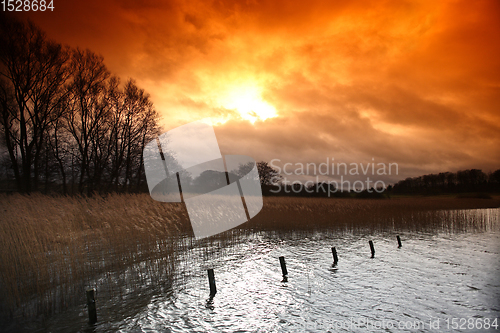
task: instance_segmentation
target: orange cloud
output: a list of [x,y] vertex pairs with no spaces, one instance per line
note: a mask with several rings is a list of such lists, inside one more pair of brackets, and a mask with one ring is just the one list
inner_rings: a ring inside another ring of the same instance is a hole
[[[151,94],[157,108],[164,116],[164,127],[170,128],[189,121],[211,116],[223,122],[217,128],[217,134],[225,152],[242,152],[258,159],[323,160],[326,156],[355,161],[375,158],[401,163],[405,175],[473,167],[493,170],[500,166],[500,58],[500,3],[496,1],[368,1],[335,2],[327,1],[292,2],[288,1],[200,1],[187,3],[180,1],[91,1],[56,4],[54,13],[33,13],[28,15],[56,40],[75,46],[86,47],[103,54],[111,70],[124,78],[133,77]],[[244,105],[228,101],[237,89],[256,92]],[[277,117],[259,121],[259,106],[275,110]]]

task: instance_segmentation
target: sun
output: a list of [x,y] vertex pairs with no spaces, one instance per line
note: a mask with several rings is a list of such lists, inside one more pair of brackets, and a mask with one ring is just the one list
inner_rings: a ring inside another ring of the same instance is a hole
[[230,89],[221,102],[222,107],[227,109],[236,110],[242,118],[249,121],[253,124],[258,120],[267,120],[265,119],[276,117],[277,115],[276,109],[271,105],[262,99],[261,90],[255,86],[244,86],[235,88]]

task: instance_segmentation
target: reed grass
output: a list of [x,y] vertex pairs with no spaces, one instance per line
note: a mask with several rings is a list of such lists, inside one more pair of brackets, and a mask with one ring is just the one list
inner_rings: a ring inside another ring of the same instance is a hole
[[74,197],[14,194],[0,196],[0,293],[4,296],[0,301],[0,308],[5,320],[19,317],[26,318],[55,313],[75,304],[84,304],[84,289],[98,285],[105,285],[109,298],[123,293],[124,288],[139,288],[144,285],[163,283],[182,274],[182,269],[176,272],[178,260],[192,260],[186,257],[179,259],[178,253],[189,252],[201,261],[224,255],[225,248],[243,241],[254,232],[269,232],[284,237],[293,233],[297,235],[319,231],[340,232],[362,230],[374,231],[393,230],[435,230],[456,231],[487,230],[498,226],[492,226],[487,218],[472,220],[465,214],[458,213],[464,209],[500,207],[500,197],[488,199],[442,197],[402,198],[386,200],[366,199],[265,197],[263,210],[253,219],[232,230],[198,241],[194,240],[184,204],[167,204],[154,201],[146,194],[112,194],[105,197]]
[[253,219],[240,227],[256,230],[307,232],[322,230],[329,230],[333,231],[366,229],[383,231],[388,229],[413,231],[434,229],[438,228],[457,231],[466,228],[473,228],[480,221],[474,221],[458,218],[452,221],[450,214],[443,218],[444,212],[450,211],[481,208],[495,208],[500,207],[500,198],[496,197],[489,199],[445,197],[411,197],[383,200],[375,199],[319,198],[269,197],[265,198],[263,210]]
[[[182,229],[188,224],[185,209],[179,204],[167,205],[151,200],[149,196],[125,194],[102,197],[53,197],[36,194],[28,196],[16,194],[0,197],[0,209],[2,216],[0,223],[0,289],[3,296],[0,306],[4,315],[11,317],[35,317],[41,314],[49,314],[81,301],[86,287],[91,287],[97,277],[104,278],[110,282],[115,279],[111,273],[120,271],[133,264],[148,260],[150,264],[137,266],[140,270],[133,273],[137,275],[136,281],[153,269],[166,274],[174,270],[172,257],[175,253],[178,236],[188,231]],[[129,282],[135,279],[124,279]]]

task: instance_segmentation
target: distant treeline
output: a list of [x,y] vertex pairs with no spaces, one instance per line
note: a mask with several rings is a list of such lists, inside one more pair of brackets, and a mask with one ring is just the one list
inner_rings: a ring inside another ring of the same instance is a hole
[[148,94],[131,79],[121,84],[119,78],[111,74],[104,63],[103,57],[89,50],[75,49],[60,44],[47,38],[45,34],[31,22],[19,21],[1,12],[0,17],[0,190],[16,190],[21,192],[44,191],[56,191],[64,193],[89,193],[105,191],[135,191],[147,188],[142,161],[142,149],[158,132],[159,115],[155,110]]
[[324,197],[343,198],[347,197],[362,198],[387,198],[391,195],[429,195],[461,193],[500,193],[500,169],[487,174],[477,169],[466,170],[455,172],[447,172],[436,174],[430,174],[411,178],[407,178],[385,188],[366,188],[361,191],[347,190],[336,189],[332,183],[325,182],[304,184],[300,183],[292,184],[282,184],[280,175],[265,162],[258,163],[263,195],[268,196]]
[[454,173],[450,172],[435,174],[431,174],[410,178],[400,181],[387,189],[394,194],[410,194],[427,195],[449,193],[482,192],[500,192],[500,169],[486,175],[482,170],[474,169],[469,169]]
[[354,195],[354,192],[345,191],[337,190],[333,184],[324,183],[320,182],[320,183],[309,184],[307,187],[302,184],[291,184],[269,185],[262,185],[262,192],[264,196],[279,196],[302,197],[333,197],[337,198],[346,197],[350,197]]
[[278,170],[273,168],[266,162],[262,161],[257,163],[258,170],[261,184],[262,192],[263,196],[278,196],[301,197],[320,197],[343,198],[348,198],[352,197],[361,198],[386,198],[387,196],[385,188],[367,188],[361,191],[348,190],[344,190],[335,187],[334,183],[330,182],[311,182],[283,183],[283,177],[279,174]]
[[386,189],[378,189],[376,190],[373,188],[356,191],[352,190],[351,191],[347,190],[336,189],[333,184],[325,182],[319,182],[321,183],[316,183],[305,186],[302,184],[292,184],[270,185],[262,185],[262,194],[265,196],[286,196],[291,197],[330,198],[372,198],[376,199],[381,198],[388,198],[388,193]]

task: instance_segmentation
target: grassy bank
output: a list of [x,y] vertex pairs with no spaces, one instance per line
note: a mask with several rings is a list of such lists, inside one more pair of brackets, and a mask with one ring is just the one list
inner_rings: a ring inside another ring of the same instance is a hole
[[[147,195],[112,194],[106,197],[55,197],[39,195],[24,196],[16,194],[0,196],[1,217],[0,222],[0,288],[3,298],[0,304],[4,320],[14,317],[32,317],[59,311],[74,304],[84,304],[84,289],[94,285],[96,278],[122,284],[132,283],[131,288],[138,287],[146,277],[164,281],[175,271],[175,253],[185,248],[186,243],[179,240],[184,236],[193,234],[183,204],[169,204],[156,202]],[[201,242],[213,242],[215,248],[239,241],[252,231],[294,232],[305,233],[320,230],[340,231],[365,230],[422,230],[427,229],[464,230],[485,229],[484,221],[472,221],[460,214],[446,213],[450,210],[500,207],[500,198],[487,199],[443,197],[427,197],[395,198],[389,200],[265,197],[263,209],[255,218],[234,230],[206,239]],[[117,282],[115,273],[134,266],[135,279],[124,278]]]

